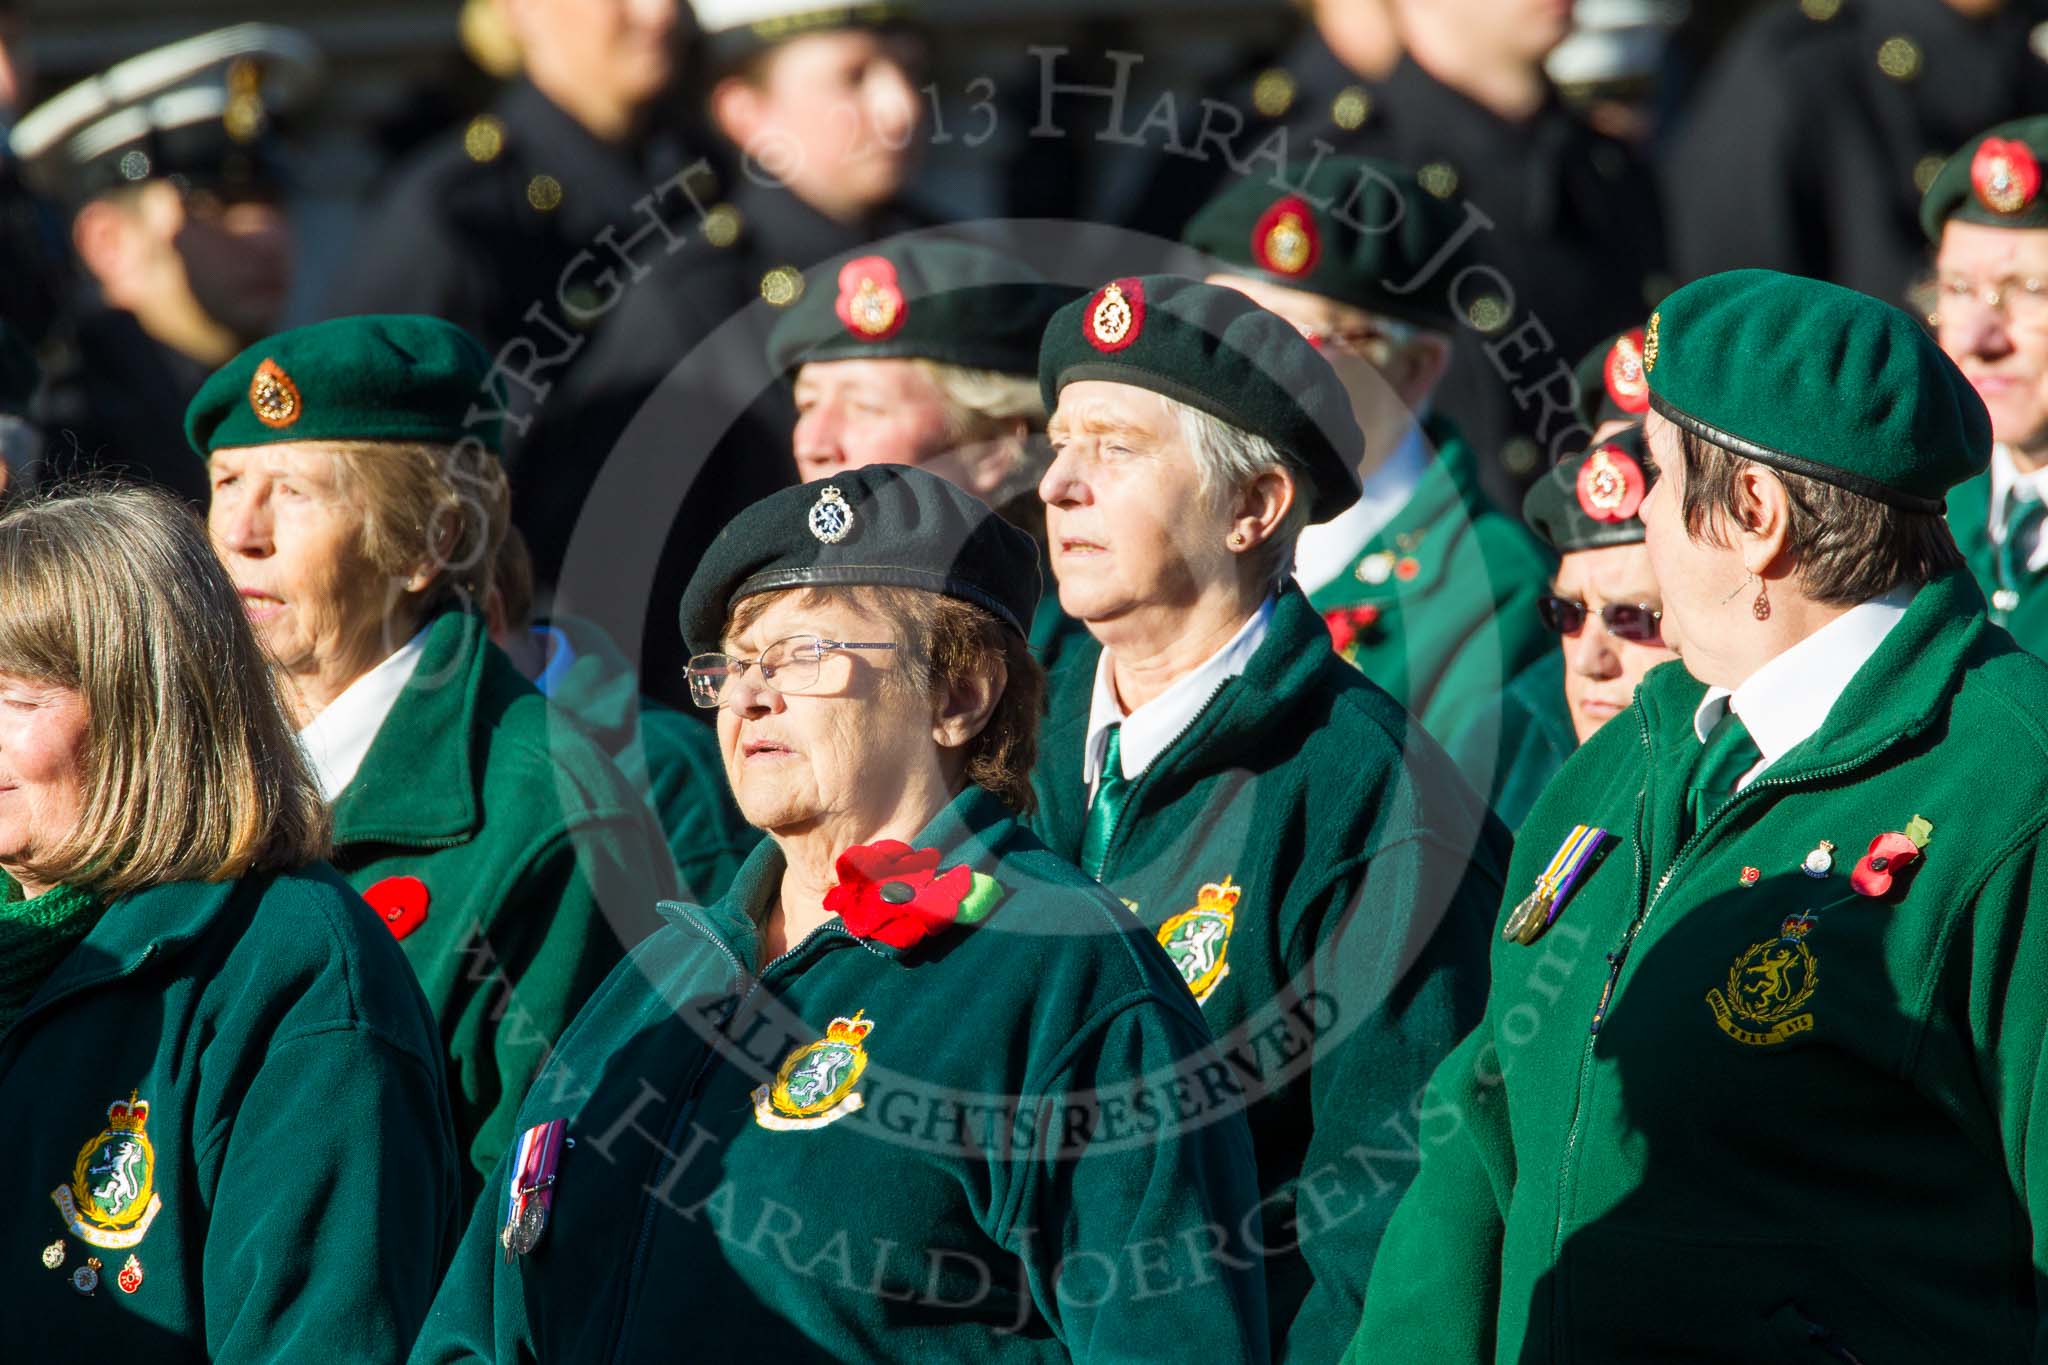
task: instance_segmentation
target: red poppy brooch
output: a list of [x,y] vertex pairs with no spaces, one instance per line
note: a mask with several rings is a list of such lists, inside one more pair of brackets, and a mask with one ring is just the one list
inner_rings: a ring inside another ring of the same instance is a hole
[[1326,625],[1330,632],[1334,649],[1340,653],[1345,652],[1378,625],[1381,613],[1377,606],[1364,605],[1336,609],[1323,613]]
[[1859,860],[1851,874],[1851,886],[1857,893],[1870,897],[1882,897],[1891,891],[1895,878],[1918,861],[1933,830],[1932,824],[1916,814],[1902,832],[1882,833],[1873,839],[1865,856]]
[[995,880],[962,864],[941,871],[938,849],[914,849],[900,841],[884,840],[848,848],[836,861],[839,882],[824,896],[823,908],[840,916],[851,933],[905,950],[953,924],[973,924],[984,918],[1004,893]]

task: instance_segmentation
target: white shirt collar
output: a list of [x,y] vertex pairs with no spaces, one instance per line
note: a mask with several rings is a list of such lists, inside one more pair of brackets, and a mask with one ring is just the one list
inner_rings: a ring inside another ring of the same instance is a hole
[[[2006,510],[2008,500],[2019,489],[2036,500],[2048,499],[2048,468],[2024,474],[2018,470],[2005,443],[1994,445],[1990,467],[1991,499],[1988,533],[1993,544],[2002,543],[2007,517]],[[2048,533],[2038,533],[2036,543],[2028,551],[2026,566],[2031,573],[2048,566]]]
[[1818,731],[1841,694],[1904,615],[1917,589],[1903,584],[1886,595],[1857,606],[1759,668],[1736,690],[1710,687],[1695,713],[1694,730],[1702,744],[1728,708],[1741,718],[1763,759],[1736,783],[1740,790],[1785,754]]
[[1295,576],[1305,592],[1314,593],[1340,577],[1370,542],[1407,504],[1429,469],[1430,455],[1420,424],[1412,426],[1383,464],[1364,480],[1360,499],[1329,522],[1305,527],[1296,542]]
[[413,675],[425,647],[427,629],[422,629],[412,639],[349,686],[299,732],[299,740],[313,767],[327,801],[332,802],[355,776],[379,730]]
[[1116,697],[1112,677],[1112,659],[1106,649],[1099,658],[1092,698],[1083,772],[1084,783],[1093,791],[1106,754],[1109,728],[1120,724],[1119,766],[1127,779],[1141,775],[1187,728],[1225,680],[1242,674],[1268,631],[1277,598],[1270,595],[1230,640],[1200,665],[1173,682],[1163,693],[1126,715]]

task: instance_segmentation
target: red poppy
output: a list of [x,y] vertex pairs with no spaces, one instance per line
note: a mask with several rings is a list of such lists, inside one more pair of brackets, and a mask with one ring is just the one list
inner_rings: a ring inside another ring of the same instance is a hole
[[364,898],[396,939],[402,940],[416,930],[426,919],[430,900],[428,889],[419,878],[408,876],[393,876],[381,880],[364,891]]
[[1971,167],[1972,185],[1980,201],[1995,212],[2007,215],[2016,214],[2029,206],[2041,188],[2042,170],[2027,144],[2017,140],[1985,138],[1973,156]]
[[1324,618],[1331,635],[1334,648],[1340,653],[1350,649],[1357,640],[1377,625],[1380,617],[1380,609],[1372,604],[1353,607],[1335,609],[1325,613]]
[[974,885],[972,870],[963,864],[939,872],[940,853],[935,849],[912,849],[901,841],[883,840],[870,845],[850,847],[835,862],[839,881],[824,897],[824,909],[840,916],[852,933],[905,950],[928,936],[955,923],[962,903]]
[[1851,887],[1860,894],[1871,897],[1881,897],[1892,889],[1894,877],[1920,858],[1921,849],[1907,834],[1895,832],[1879,834],[1871,843],[1865,856],[1859,860],[1851,874]]

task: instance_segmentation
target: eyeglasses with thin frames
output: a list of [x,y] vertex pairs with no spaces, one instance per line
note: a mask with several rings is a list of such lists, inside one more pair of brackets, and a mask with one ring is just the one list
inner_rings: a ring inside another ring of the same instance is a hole
[[709,710],[724,705],[749,669],[759,668],[762,685],[782,695],[800,695],[818,684],[826,655],[841,651],[893,651],[900,647],[894,642],[856,642],[832,640],[806,634],[789,636],[769,644],[757,658],[747,659],[720,653],[697,654],[688,661],[685,671],[693,704]]

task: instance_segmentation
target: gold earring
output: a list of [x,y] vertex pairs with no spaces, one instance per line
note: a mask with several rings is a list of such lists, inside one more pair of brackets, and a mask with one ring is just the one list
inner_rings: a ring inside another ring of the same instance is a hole
[[1233,548],[1240,549],[1244,548],[1247,542],[1247,538],[1243,532],[1238,531],[1232,533],[1229,539],[1229,543]]
[[1771,614],[1771,608],[1768,596],[1768,582],[1760,580],[1760,589],[1758,595],[1752,604],[1752,616],[1759,621],[1769,620]]

